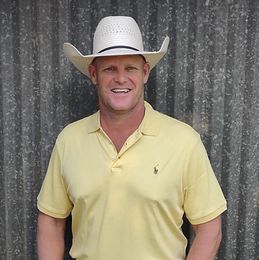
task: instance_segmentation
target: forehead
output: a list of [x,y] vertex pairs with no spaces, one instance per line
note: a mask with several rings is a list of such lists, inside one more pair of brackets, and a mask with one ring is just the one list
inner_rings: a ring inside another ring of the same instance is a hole
[[123,55],[119,56],[108,56],[98,57],[94,59],[93,64],[98,64],[96,65],[103,64],[115,64],[144,64],[145,62],[145,60],[143,56],[141,55]]

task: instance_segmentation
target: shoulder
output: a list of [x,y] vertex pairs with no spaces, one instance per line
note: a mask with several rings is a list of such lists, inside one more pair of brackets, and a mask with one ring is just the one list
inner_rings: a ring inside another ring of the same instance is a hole
[[165,149],[176,152],[183,155],[187,157],[195,150],[197,146],[203,145],[199,133],[191,126],[179,120],[159,112],[156,112],[157,114],[159,125],[159,133],[157,137],[158,139],[159,145]]
[[200,136],[198,132],[191,126],[184,122],[167,115],[164,114],[160,112],[156,111],[157,114],[160,122],[160,128],[161,134],[165,134],[170,137],[171,136],[173,136],[182,139],[191,139],[196,140],[200,138]]
[[98,123],[98,112],[89,116],[69,124],[62,130],[58,136],[57,141],[60,142],[74,142],[81,139],[86,137],[89,133],[93,132],[99,128]]
[[184,147],[188,146],[189,151],[196,143],[200,141],[200,136],[193,127],[179,120],[158,111],[153,109],[151,105],[146,102],[145,104],[146,110],[146,115],[144,119],[143,129],[145,133],[157,136],[160,144],[164,144],[166,146],[180,147]]

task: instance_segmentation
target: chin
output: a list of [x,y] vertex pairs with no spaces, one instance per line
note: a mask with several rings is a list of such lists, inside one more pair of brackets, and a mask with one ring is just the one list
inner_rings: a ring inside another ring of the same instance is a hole
[[125,106],[113,106],[111,107],[113,111],[118,111],[116,112],[122,111],[120,112],[127,111],[131,110],[131,107],[127,106],[123,105]]
[[122,111],[129,110],[135,106],[130,102],[125,101],[127,100],[122,101],[122,100],[119,102],[114,102],[110,103],[110,107],[114,110]]
[[128,98],[119,98],[121,99],[114,100],[110,100],[107,102],[103,103],[106,108],[111,111],[118,112],[124,112],[134,110],[132,109],[137,108],[140,104],[139,99],[138,101],[134,101]]

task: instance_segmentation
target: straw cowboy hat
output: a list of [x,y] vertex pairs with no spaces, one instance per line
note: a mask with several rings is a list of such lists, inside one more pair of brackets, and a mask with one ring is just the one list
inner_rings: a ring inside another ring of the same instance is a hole
[[82,55],[72,44],[68,43],[64,43],[63,48],[64,52],[67,57],[74,65],[81,72],[89,77],[88,67],[92,62],[94,58],[99,57],[109,56],[128,55],[141,55],[145,57],[147,63],[149,63],[151,69],[156,65],[165,54],[167,50],[169,42],[169,38],[170,37],[166,36],[159,51],[155,52],[147,52],[143,50],[143,46],[142,37],[140,30],[136,22],[133,18],[124,16],[109,16],[103,18],[99,23],[94,34],[93,45],[93,54],[87,55]]

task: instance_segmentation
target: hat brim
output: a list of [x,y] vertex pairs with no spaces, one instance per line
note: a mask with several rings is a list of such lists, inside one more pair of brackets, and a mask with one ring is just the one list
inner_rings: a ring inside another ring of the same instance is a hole
[[159,51],[155,52],[151,52],[137,51],[129,49],[123,48],[117,48],[108,50],[101,53],[88,55],[82,55],[78,50],[78,49],[71,44],[69,43],[64,43],[63,45],[63,49],[66,56],[75,67],[81,72],[89,77],[90,77],[88,70],[88,66],[92,63],[93,59],[99,57],[111,56],[134,55],[141,55],[145,57],[147,63],[149,63],[151,69],[160,61],[167,51],[169,43],[169,38],[170,37],[166,36],[163,42]]

